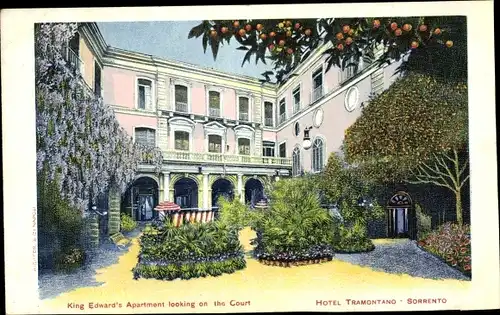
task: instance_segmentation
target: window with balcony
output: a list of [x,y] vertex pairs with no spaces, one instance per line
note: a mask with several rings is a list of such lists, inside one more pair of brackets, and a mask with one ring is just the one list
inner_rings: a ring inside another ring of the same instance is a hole
[[320,99],[323,95],[323,70],[321,66],[319,69],[314,72],[312,76],[313,84],[312,98],[312,102],[315,102]]
[[238,151],[240,155],[250,155],[250,139],[244,138],[239,138],[238,141]]
[[94,92],[96,96],[101,97],[102,91],[101,73],[101,69],[96,60],[94,63]]
[[286,103],[285,98],[283,98],[280,100],[279,107],[279,124],[283,124],[286,120]]
[[175,85],[175,110],[179,112],[182,112],[187,113],[188,111],[188,89],[186,86],[180,85]]
[[286,158],[286,142],[284,142],[279,145],[279,156],[283,158]]
[[267,156],[274,157],[275,155],[274,156],[275,147],[274,142],[268,141],[264,141],[262,144],[262,156]]
[[324,166],[324,152],[325,150],[324,143],[323,139],[319,138],[316,138],[313,143],[312,150],[312,171],[315,172],[321,172]]
[[175,150],[189,151],[190,150],[189,145],[189,139],[190,135],[188,132],[184,131],[176,131],[174,132],[175,144]]
[[74,70],[78,70],[83,77],[84,73],[84,64],[80,56],[79,51],[80,38],[79,33],[75,33],[75,35],[65,44],[65,48],[63,52],[65,58],[68,63],[69,67],[70,67]]
[[209,116],[214,117],[220,117],[221,115],[221,102],[220,93],[216,91],[210,91],[208,92],[209,104]]
[[300,93],[300,85],[294,89],[292,93],[293,97],[293,107],[294,113],[297,113],[300,109],[301,96]]
[[245,97],[239,97],[239,120],[242,121],[249,121],[249,98]]
[[292,175],[295,176],[301,175],[301,167],[300,154],[300,150],[297,146],[293,151],[292,154]]
[[344,69],[344,70],[340,72],[340,83],[342,83],[350,79],[356,75],[361,71],[363,67],[363,62],[361,57],[359,60],[359,62],[356,67],[354,64],[355,63],[355,59],[353,55],[346,64],[347,65]]
[[151,128],[143,127],[136,127],[135,130],[135,143],[146,146],[151,147],[155,147],[156,145],[156,130]]
[[273,127],[274,126],[273,111],[273,104],[270,102],[264,102],[264,122],[265,126],[269,127]]
[[153,110],[152,95],[152,81],[147,79],[138,79],[138,88],[137,107],[138,109],[149,110]]
[[208,151],[211,153],[222,153],[222,137],[218,135],[209,135],[208,138]]

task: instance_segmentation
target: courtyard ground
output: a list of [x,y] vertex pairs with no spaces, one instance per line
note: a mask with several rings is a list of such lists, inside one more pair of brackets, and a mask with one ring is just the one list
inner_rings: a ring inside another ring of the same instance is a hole
[[[241,240],[247,252],[247,267],[232,274],[187,280],[164,281],[153,279],[133,279],[131,270],[136,264],[139,251],[138,239],[134,237],[133,244],[129,250],[118,257],[116,262],[110,260],[111,265],[96,270],[94,277],[90,274],[61,276],[59,284],[48,278],[42,281],[40,311],[46,313],[107,313],[132,312],[147,313],[162,312],[173,313],[267,311],[296,311],[301,310],[334,311],[346,306],[350,311],[358,308],[347,299],[393,299],[399,306],[408,305],[411,299],[425,309],[448,308],[458,307],[462,296],[466,296],[471,284],[466,278],[432,256],[424,253],[408,240],[376,240],[377,249],[370,253],[358,254],[339,254],[330,262],[314,265],[286,268],[262,265],[250,256],[250,239],[254,237],[254,232],[247,228],[242,231]],[[428,299],[434,299],[431,306]],[[84,311],[78,308],[82,303]],[[158,303],[149,305],[143,303]]]

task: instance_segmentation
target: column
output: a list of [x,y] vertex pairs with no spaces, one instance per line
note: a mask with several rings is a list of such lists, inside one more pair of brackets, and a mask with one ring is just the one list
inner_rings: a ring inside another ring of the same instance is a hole
[[108,197],[108,234],[111,235],[116,233],[120,231],[120,224],[121,226],[120,217],[120,204],[121,196],[119,191],[116,187],[112,187],[109,192]]
[[208,192],[208,173],[203,173],[203,209],[209,209],[208,201],[209,197]]
[[169,192],[170,178],[170,173],[168,172],[164,172],[163,175],[163,189],[164,193],[163,197],[164,201],[168,201],[170,196]]
[[240,196],[240,201],[244,203],[245,201],[245,197],[243,191],[244,191],[243,184],[242,174],[238,174],[238,186],[237,191],[238,189],[238,193]]

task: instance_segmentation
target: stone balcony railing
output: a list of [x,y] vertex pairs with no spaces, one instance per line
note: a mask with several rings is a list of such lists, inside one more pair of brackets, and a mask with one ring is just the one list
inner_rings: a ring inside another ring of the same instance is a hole
[[234,155],[219,153],[204,153],[175,150],[171,150],[167,151],[163,151],[163,160],[178,161],[198,162],[220,164],[220,163],[231,164],[263,165],[270,165],[291,166],[291,158],[273,157],[242,155]]

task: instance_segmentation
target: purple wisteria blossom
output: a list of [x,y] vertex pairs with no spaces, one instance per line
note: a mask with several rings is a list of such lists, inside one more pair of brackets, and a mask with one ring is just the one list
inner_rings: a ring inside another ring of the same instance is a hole
[[80,211],[85,211],[91,195],[94,199],[109,189],[111,185],[116,185],[123,193],[133,180],[140,163],[153,164],[159,172],[163,159],[160,149],[148,148],[134,144],[131,138],[119,124],[112,109],[103,103],[102,99],[87,91],[78,74],[67,63],[63,54],[69,41],[77,31],[77,23],[49,23],[37,25],[35,33],[35,69],[36,88],[37,172],[46,171],[48,179],[56,179],[61,195]]

